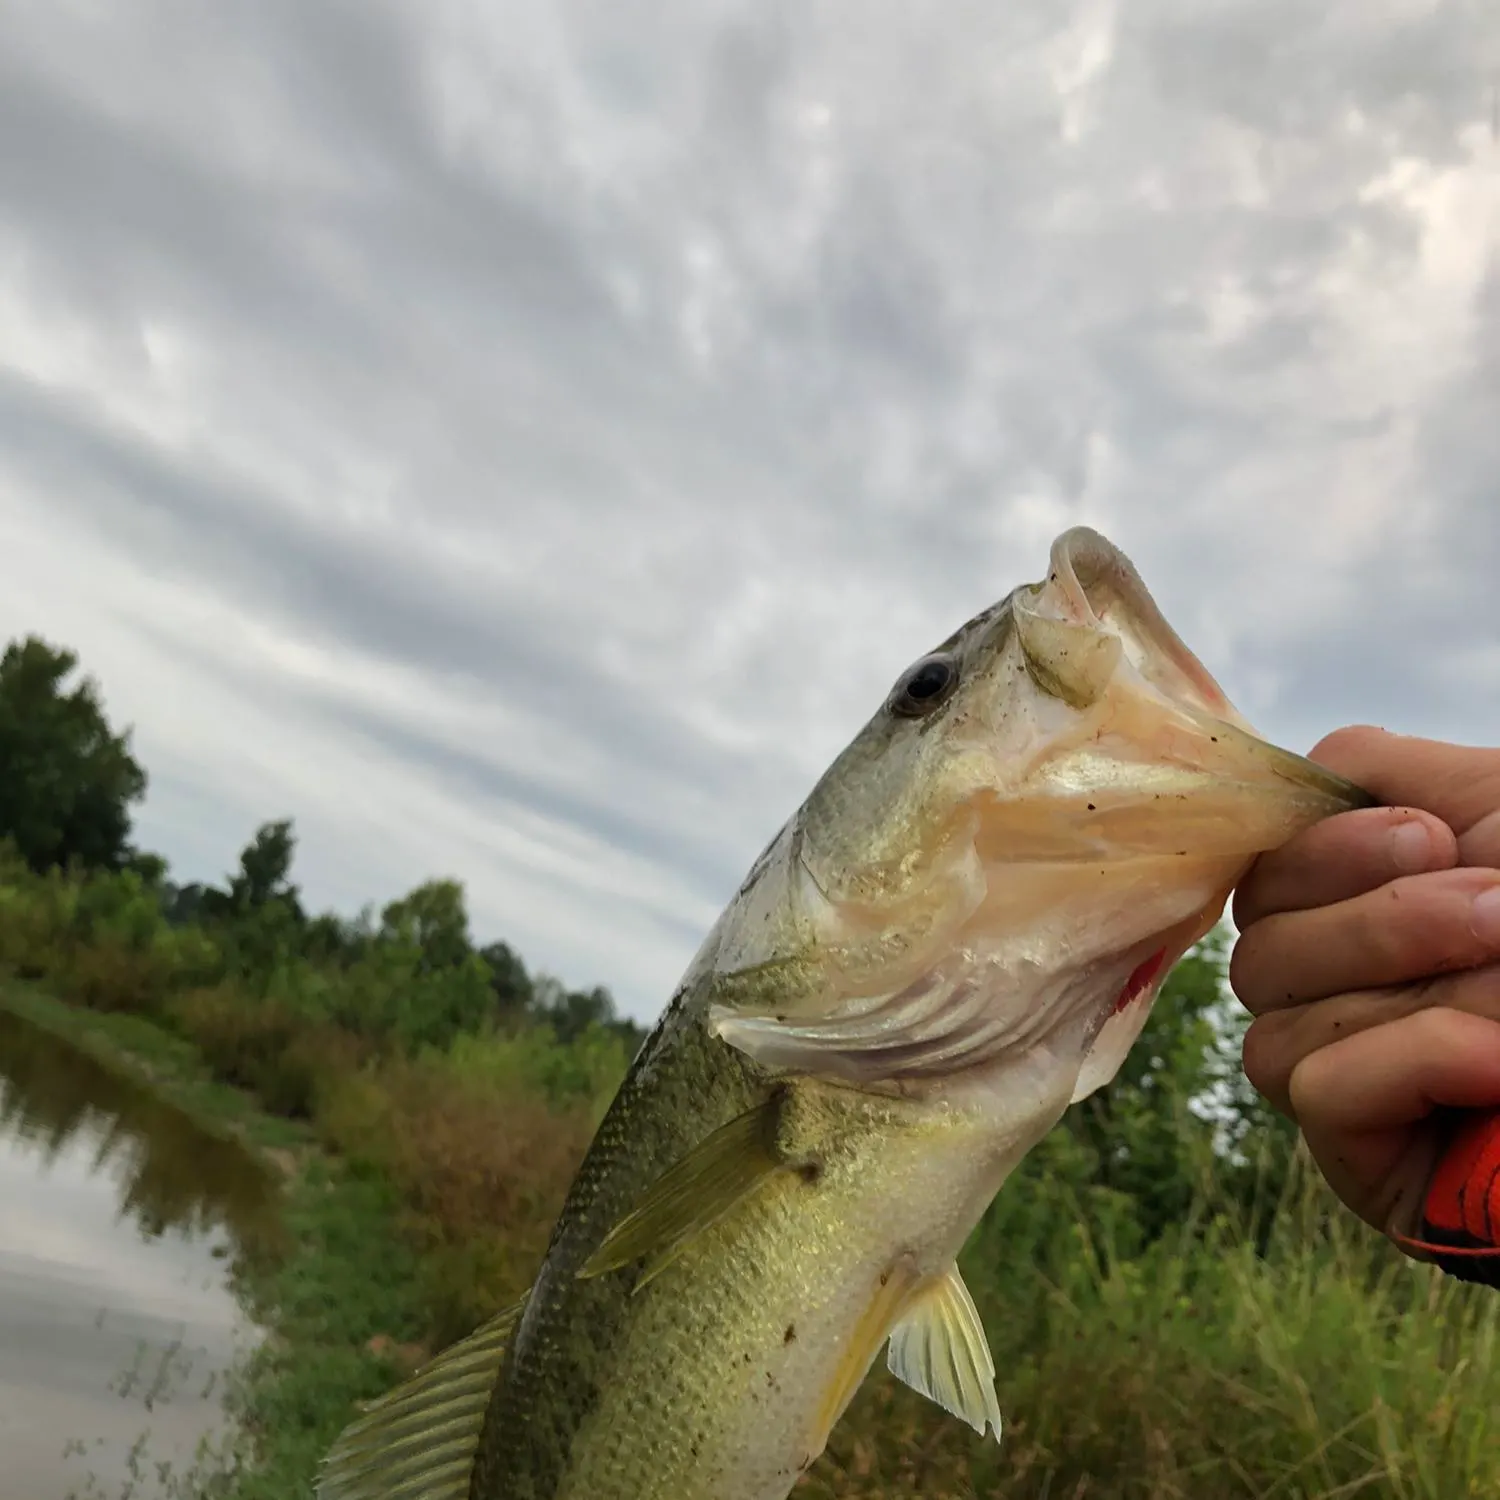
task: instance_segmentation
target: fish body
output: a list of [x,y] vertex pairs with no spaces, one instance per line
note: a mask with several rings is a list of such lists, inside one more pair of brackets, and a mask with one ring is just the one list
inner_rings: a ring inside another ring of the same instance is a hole
[[1257,739],[1159,613],[1128,561],[1097,533],[1077,528],[1054,543],[1046,580],[1013,591],[911,667],[755,863],[635,1060],[574,1181],[536,1282],[522,1306],[466,1339],[350,1425],[325,1464],[319,1500],[782,1500],[815,1458],[882,1346],[894,1372],[982,1433],[1001,1430],[993,1363],[955,1257],[1010,1171],[1074,1101],[1111,1079],[1137,1035],[1169,966],[1213,925],[1249,861],[1315,820],[1368,800],[1329,772]]
[[[523,1497],[781,1497],[822,1450],[829,1430],[883,1343],[898,1306],[918,1285],[945,1272],[1006,1173],[1068,1102],[1050,1080],[1018,1080],[1007,1125],[982,1098],[940,1104],[805,1077],[789,1081],[715,1040],[699,1004],[685,1003],[652,1038],[586,1159],[515,1338],[512,1354],[477,1446],[472,1494]],[[643,1285],[633,1268],[582,1279],[579,1274],[609,1230],[639,1205],[669,1163],[689,1157],[705,1138],[748,1117],[781,1143],[787,1161],[726,1215],[697,1233],[672,1263]]]

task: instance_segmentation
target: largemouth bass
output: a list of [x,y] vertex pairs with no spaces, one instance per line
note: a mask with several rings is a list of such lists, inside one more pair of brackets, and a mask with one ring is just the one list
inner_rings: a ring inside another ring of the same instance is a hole
[[318,1494],[332,1500],[782,1500],[815,1457],[883,1346],[894,1374],[982,1433],[1001,1431],[993,1359],[955,1257],[1009,1173],[1069,1107],[1116,1074],[1173,962],[1213,926],[1250,860],[1316,820],[1370,800],[1336,775],[1258,738],[1161,615],[1130,562],[1100,535],[1080,527],[1054,542],[1047,577],[983,611],[910,669],[754,864],[634,1061],[577,1174],[530,1295],[357,1418],[328,1456]]

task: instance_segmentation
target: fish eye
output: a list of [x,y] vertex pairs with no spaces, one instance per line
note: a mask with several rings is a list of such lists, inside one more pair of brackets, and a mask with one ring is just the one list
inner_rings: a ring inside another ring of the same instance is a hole
[[948,697],[958,679],[957,664],[948,655],[932,655],[916,663],[899,682],[892,696],[890,705],[892,712],[907,717],[918,717],[929,713]]

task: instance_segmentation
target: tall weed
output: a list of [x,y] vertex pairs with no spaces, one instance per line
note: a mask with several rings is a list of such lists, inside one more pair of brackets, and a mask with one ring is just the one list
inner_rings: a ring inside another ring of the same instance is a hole
[[433,1338],[439,1346],[469,1332],[483,1319],[516,1300],[532,1281],[573,1174],[591,1137],[594,1122],[582,1106],[559,1111],[536,1088],[489,1089],[454,1072],[441,1057],[416,1062],[398,1061],[338,1081],[319,1113],[319,1128],[329,1146],[350,1161],[376,1169],[393,1183],[408,1208],[408,1231],[423,1250],[424,1299],[433,1312]]
[[1002,1444],[981,1440],[882,1373],[866,1385],[819,1463],[797,1490],[799,1500],[909,1500],[937,1496],[1038,1500],[1084,1495],[1136,1500],[1322,1500],[1358,1495],[1433,1500],[1500,1495],[1500,1298],[1409,1262],[1339,1207],[1305,1159],[1299,1159],[1281,1197],[1263,1255],[1246,1234],[1242,1207],[1202,1184],[1189,1225],[1128,1258],[1112,1258],[1094,1225],[1081,1221],[1045,1247],[1020,1235],[1009,1243],[982,1223],[961,1261],[996,1355],[1001,1404],[1009,1419]]

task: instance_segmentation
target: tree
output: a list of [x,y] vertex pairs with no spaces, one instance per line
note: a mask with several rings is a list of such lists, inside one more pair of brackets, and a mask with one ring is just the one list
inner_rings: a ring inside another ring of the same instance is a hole
[[491,968],[471,946],[464,889],[460,881],[434,878],[384,907],[372,965],[378,977],[374,1007],[366,1012],[367,1022],[396,1036],[407,1048],[447,1047],[458,1034],[477,1031],[495,1016]]
[[135,851],[128,856],[125,867],[135,873],[147,888],[163,893],[168,887],[169,865],[167,859],[158,853],[147,851]]
[[162,884],[160,899],[164,916],[169,925],[179,927],[198,922],[205,914],[212,895],[221,895],[200,882],[191,882],[181,885],[169,880]]
[[130,753],[128,730],[116,735],[107,723],[96,684],[86,676],[69,689],[66,683],[79,663],[75,653],[30,636],[9,645],[0,659],[0,838],[11,837],[27,864],[39,872],[74,863],[90,869],[121,870],[130,860],[131,805],[144,798],[148,777]]
[[303,916],[297,887],[291,883],[290,875],[296,844],[292,819],[283,819],[264,823],[241,853],[239,871],[231,877],[227,893],[218,893],[218,905],[228,914],[242,915],[262,909],[275,902],[281,904],[299,920]]
[[616,1018],[612,994],[604,986],[596,986],[588,990],[567,991],[552,1009],[551,1022],[560,1041],[567,1042],[575,1041],[592,1027],[606,1027]]
[[591,1031],[600,1030],[618,1035],[633,1051],[645,1039],[646,1031],[631,1019],[618,1017],[612,993],[605,987],[597,985],[587,990],[569,990],[559,981],[549,975],[537,975],[531,982],[530,1014],[537,1020],[550,1027],[560,1042],[574,1043]]
[[350,921],[329,910],[308,920],[303,933],[302,948],[303,956],[316,964],[346,966],[358,959],[368,949],[369,935],[358,920]]
[[420,952],[419,971],[427,973],[454,968],[462,964],[472,953],[464,889],[460,882],[450,879],[434,879],[421,884],[403,897],[388,904],[382,912],[382,934],[387,940],[412,946]]
[[533,997],[532,981],[521,958],[506,942],[496,940],[479,950],[479,954],[489,967],[491,974],[491,987],[495,996],[497,1012],[502,1021],[512,1022],[521,1018],[532,1005]]
[[[204,919],[217,925],[230,969],[247,978],[254,976],[268,982],[277,967],[288,962],[300,951],[306,922],[297,887],[291,882],[290,874],[296,843],[292,819],[265,822],[241,852],[238,871],[229,878],[227,891],[209,887],[196,894],[196,907]],[[188,890],[177,893],[173,908],[183,910]]]

